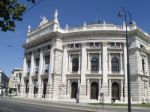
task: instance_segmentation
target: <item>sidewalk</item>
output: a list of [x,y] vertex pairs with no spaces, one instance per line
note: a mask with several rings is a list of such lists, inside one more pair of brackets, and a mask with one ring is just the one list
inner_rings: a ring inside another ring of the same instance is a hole
[[[78,110],[88,112],[101,112],[99,111],[108,112],[115,112],[117,111],[112,111],[112,109],[125,109],[123,110],[127,109],[127,106],[119,106],[103,105],[105,106],[99,105],[92,105],[84,103],[67,102],[65,101],[66,102],[60,101],[53,101],[41,99],[42,100],[38,99],[32,99],[16,97],[5,97],[4,100],[8,100],[10,101],[24,103],[38,105],[43,106],[56,108],[60,108],[74,110]],[[150,108],[133,107],[132,107],[132,109],[146,110],[150,110]]]

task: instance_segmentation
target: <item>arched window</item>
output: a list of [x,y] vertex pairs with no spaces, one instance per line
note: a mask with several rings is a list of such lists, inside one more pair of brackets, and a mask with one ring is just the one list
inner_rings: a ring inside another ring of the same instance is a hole
[[114,57],[113,59],[112,57],[111,64],[112,68],[112,72],[119,72],[120,71],[120,67],[119,63],[120,63],[118,58]]
[[72,61],[72,70],[73,72],[77,72],[79,67],[79,62],[78,58],[74,58]]
[[145,62],[143,58],[142,60],[142,68],[144,74],[145,72]]
[[95,57],[94,56],[91,60],[91,71],[93,72],[97,72],[99,69],[99,59]]

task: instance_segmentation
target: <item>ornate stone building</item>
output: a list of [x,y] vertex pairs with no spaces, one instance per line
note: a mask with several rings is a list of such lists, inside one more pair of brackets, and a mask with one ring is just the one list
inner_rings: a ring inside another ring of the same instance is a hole
[[20,95],[20,89],[21,81],[22,73],[23,69],[21,68],[14,68],[10,77],[9,78],[9,85],[8,83],[9,93],[11,95]]
[[[44,17],[38,28],[34,30],[31,30],[31,27],[28,28],[27,40],[23,47],[25,48],[24,59],[23,73],[22,82],[22,97],[35,98],[45,98],[49,100],[62,100],[75,101],[79,98],[79,102],[94,102],[100,101],[103,97],[105,102],[110,102],[112,98],[115,98],[117,102],[127,102],[127,69],[126,65],[127,61],[126,49],[125,30],[125,25],[118,25],[103,23],[91,24],[87,25],[85,22],[82,27],[69,28],[68,24],[64,29],[61,29],[59,24],[57,11],[56,11],[52,20],[49,21]],[[150,45],[150,36],[139,28],[135,24],[128,26],[128,34],[130,42],[129,41],[131,79],[131,91],[132,101],[137,103],[146,102],[150,101],[150,81],[149,83],[150,75],[150,65],[149,67],[150,61],[149,51]]]
[[7,94],[8,84],[9,79],[2,69],[0,69],[0,95],[3,94],[3,95]]

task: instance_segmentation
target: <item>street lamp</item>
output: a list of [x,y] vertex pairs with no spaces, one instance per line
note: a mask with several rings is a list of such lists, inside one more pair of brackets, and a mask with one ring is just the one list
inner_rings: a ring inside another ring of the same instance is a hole
[[[128,29],[127,29],[129,24],[130,26],[132,23],[131,19],[131,15],[129,11],[125,10],[124,6],[123,8],[122,6],[120,10],[119,9],[118,17],[124,17],[126,30],[126,47],[127,53],[126,51],[127,55],[127,66],[126,64],[127,68],[127,79],[128,87],[127,85],[128,91],[128,112],[131,112],[131,93],[130,90],[131,92],[130,83],[130,71],[129,56],[129,43],[128,39],[129,41],[128,34]],[[127,21],[127,14],[129,17],[129,21]]]

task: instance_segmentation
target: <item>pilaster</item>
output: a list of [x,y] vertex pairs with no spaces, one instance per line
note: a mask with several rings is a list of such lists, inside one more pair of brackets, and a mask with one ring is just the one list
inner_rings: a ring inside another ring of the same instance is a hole
[[110,78],[109,80],[109,97],[111,100],[112,96],[112,83]]
[[124,101],[127,101],[128,96],[127,92],[128,94],[127,90],[128,92],[127,88],[127,84],[128,86],[127,81],[127,50],[126,43],[124,43],[124,53],[123,51],[124,57]]
[[41,75],[43,71],[44,61],[43,56],[43,52],[41,48],[40,53],[40,57],[39,68],[38,81],[38,98],[42,98],[42,88]]
[[81,62],[80,60],[81,64],[81,73],[80,71],[81,75],[80,77],[81,77],[80,81],[81,79],[80,88],[80,97],[79,95],[80,99],[79,97],[80,100],[84,100],[84,99],[86,96],[86,77],[85,76],[86,72],[87,58],[86,47],[86,43],[82,43],[81,53],[82,51],[81,56]]
[[99,74],[103,73],[102,72],[102,70],[101,67],[102,69],[101,64],[102,63],[101,60],[102,60],[101,57],[101,51],[99,54]]
[[108,101],[109,100],[108,95],[108,76],[107,78],[108,70],[108,56],[107,49],[108,47],[107,42],[103,42],[103,46],[102,51],[103,49],[103,56],[102,54],[103,58],[102,56],[103,60],[103,63],[102,61],[103,65],[103,80],[102,78],[103,82],[102,88],[104,97],[104,101]]
[[53,71],[54,69],[54,51],[53,47],[51,47],[50,54],[49,68],[48,79],[47,85],[46,90],[47,88],[46,93],[46,98],[51,99],[53,98],[53,92],[54,94],[53,87],[54,89],[53,85],[54,75],[53,77],[54,73]]
[[109,56],[108,59],[108,68],[109,70],[108,69],[110,75],[112,73],[111,70],[111,52],[109,52],[108,55]]
[[60,90],[60,94],[61,92],[60,96],[66,96],[66,87],[67,89],[66,85],[67,87],[66,83],[67,83],[66,79],[66,75],[68,72],[68,58],[67,45],[64,45],[63,50],[63,58],[62,71],[61,81]]
[[31,69],[29,77],[29,97],[32,98],[34,96],[33,91],[33,84],[32,77],[34,74],[34,56],[32,51],[31,60]]
[[123,101],[124,100],[123,97],[123,80],[121,80],[121,96],[120,100]]
[[101,86],[102,86],[101,83],[102,82],[100,78],[99,81],[99,90],[98,99],[100,102],[101,98],[101,94],[100,94],[102,89]]
[[123,61],[122,57],[123,57],[122,53],[120,53],[120,73],[123,74]]
[[20,96],[23,97],[25,96],[25,85],[24,78],[26,74],[26,69],[27,71],[26,67],[27,69],[26,61],[26,57],[24,55],[23,66],[23,74],[21,78],[21,86],[20,84],[21,88],[21,91]]

